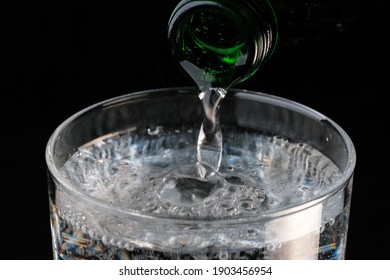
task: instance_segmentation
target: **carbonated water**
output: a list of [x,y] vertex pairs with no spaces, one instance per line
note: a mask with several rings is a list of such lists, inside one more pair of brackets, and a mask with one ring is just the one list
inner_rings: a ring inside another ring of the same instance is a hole
[[[221,126],[224,137],[221,161],[218,171],[200,163],[197,159],[197,143],[200,129],[193,127],[168,127],[159,125],[142,129],[125,131],[98,139],[81,147],[64,165],[61,172],[68,178],[72,193],[66,188],[57,187],[56,198],[51,207],[53,213],[52,226],[55,243],[56,257],[60,259],[280,259],[300,258],[341,259],[346,239],[344,235],[348,222],[348,199],[350,188],[345,188],[321,202],[321,196],[329,193],[341,174],[335,165],[321,153],[308,145],[278,136],[261,134],[255,131]],[[317,199],[316,205],[289,215],[288,209]],[[261,219],[261,217],[271,217],[277,211],[288,211],[277,219]],[[133,218],[124,217],[130,213]]]

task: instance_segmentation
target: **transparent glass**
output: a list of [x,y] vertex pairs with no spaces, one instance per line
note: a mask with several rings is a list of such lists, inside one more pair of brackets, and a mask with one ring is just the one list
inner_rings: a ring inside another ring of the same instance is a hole
[[[165,88],[132,93],[110,99],[88,107],[65,120],[53,133],[47,144],[46,154],[52,235],[53,255],[55,259],[344,259],[345,255],[353,176],[356,159],[355,149],[346,132],[333,121],[319,112],[293,101],[262,93],[236,89],[230,89],[221,105],[220,119],[224,140],[224,150],[221,167],[224,171],[224,158],[236,159],[234,164],[230,163],[225,169],[233,169],[241,163],[238,150],[243,151],[251,146],[258,146],[256,135],[276,135],[278,139],[288,139],[311,146],[330,159],[339,168],[339,175],[326,190],[301,201],[293,198],[274,208],[267,208],[250,215],[212,216],[170,215],[144,211],[120,203],[124,197],[119,195],[115,201],[102,195],[95,196],[97,186],[83,191],[69,177],[71,173],[78,173],[83,167],[76,165],[68,173],[61,171],[70,158],[76,156],[87,145],[95,143],[94,156],[90,163],[97,170],[102,159],[120,148],[125,151],[128,158],[115,166],[105,170],[105,179],[109,180],[111,172],[118,170],[124,165],[144,171],[141,183],[129,175],[127,182],[119,186],[107,182],[107,189],[100,192],[125,190],[131,196],[135,184],[142,189],[142,180],[153,177],[144,166],[156,152],[151,145],[159,146],[167,157],[156,165],[163,171],[164,162],[175,160],[166,155],[175,149],[193,148],[193,155],[196,160],[197,133],[202,119],[202,109],[196,88]],[[103,152],[98,149],[103,141],[126,133],[133,141],[150,136],[149,140],[131,145],[126,141]],[[256,152],[256,158],[263,163],[255,166],[255,172],[263,172],[265,157],[275,166],[287,164],[277,156],[276,150],[270,148],[266,156],[261,150]],[[179,134],[192,131],[193,135],[184,141],[178,140],[166,141],[158,134],[165,130]],[[281,186],[271,186],[282,190],[289,178],[282,173],[275,175]],[[301,188],[291,193],[304,198],[305,189]],[[250,145],[240,134],[252,134]],[[230,128],[239,131],[232,137],[228,136]],[[157,197],[169,199],[169,191]],[[131,160],[142,150],[136,162]],[[148,201],[143,201],[143,209],[147,209]],[[148,188],[141,191],[148,197]],[[292,169],[296,174],[300,169]],[[137,204],[137,198],[132,201]]]

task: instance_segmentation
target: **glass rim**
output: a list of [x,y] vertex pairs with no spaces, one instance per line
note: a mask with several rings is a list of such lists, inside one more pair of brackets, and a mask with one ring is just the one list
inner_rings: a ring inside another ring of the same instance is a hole
[[[274,95],[257,91],[235,88],[229,89],[228,92],[234,92],[238,97],[242,96],[255,98],[265,103],[283,107],[306,115],[319,121],[324,120],[328,121],[339,132],[344,143],[347,149],[348,159],[345,169],[330,190],[312,200],[291,207],[287,207],[282,209],[275,209],[262,213],[261,215],[216,217],[188,217],[166,216],[144,213],[112,207],[103,204],[70,187],[70,183],[60,171],[56,167],[53,161],[52,153],[54,141],[62,130],[74,120],[91,110],[101,106],[103,107],[114,106],[138,97],[147,95],[149,97],[152,95],[158,98],[161,92],[197,92],[197,89],[193,87],[167,87],[165,88],[160,88],[136,91],[106,99],[95,103],[82,109],[70,116],[57,126],[49,138],[46,145],[45,154],[46,167],[53,180],[61,184],[65,191],[99,208],[136,220],[149,220],[173,223],[188,224],[200,223],[205,224],[211,227],[219,227],[225,224],[237,224],[253,222],[264,221],[293,214],[315,206],[345,187],[353,176],[356,163],[356,151],[353,142],[347,133],[338,124],[328,117],[317,111],[307,106],[292,100]],[[218,220],[218,224],[214,223]]]

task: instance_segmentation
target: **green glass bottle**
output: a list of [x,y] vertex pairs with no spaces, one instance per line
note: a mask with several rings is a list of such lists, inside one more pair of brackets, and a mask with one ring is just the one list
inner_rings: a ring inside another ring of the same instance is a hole
[[168,26],[168,38],[173,56],[197,84],[200,88],[209,87],[222,88],[226,89],[237,83],[244,81],[253,75],[261,65],[267,61],[275,47],[277,39],[277,23],[273,9],[267,0],[216,0],[212,1],[182,0],[173,11]]
[[277,45],[277,50],[296,47],[315,41],[324,40],[327,36],[346,31],[357,22],[360,16],[360,7],[357,1],[352,0],[221,0],[181,0],[176,6],[171,15],[168,25],[168,39],[173,57],[179,62],[183,70],[202,88],[207,87],[228,88],[251,77],[263,64],[267,62]]

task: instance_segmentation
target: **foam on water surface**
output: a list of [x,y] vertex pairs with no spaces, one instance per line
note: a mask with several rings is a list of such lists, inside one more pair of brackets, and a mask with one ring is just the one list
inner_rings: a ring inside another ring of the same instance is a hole
[[218,172],[198,163],[196,157],[196,145],[198,130],[186,128],[170,128],[159,126],[158,132],[149,128],[140,136],[129,132],[117,135],[111,138],[103,138],[80,148],[61,170],[72,181],[71,185],[84,195],[111,207],[162,216],[219,217],[258,215],[271,210],[283,209],[301,204],[326,193],[340,174],[335,165],[321,153],[306,144],[291,142],[283,137],[263,135],[253,131],[238,131],[232,128],[224,128],[224,145],[221,165]]

